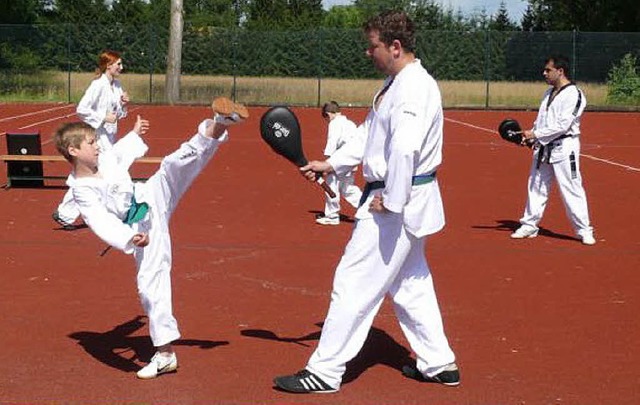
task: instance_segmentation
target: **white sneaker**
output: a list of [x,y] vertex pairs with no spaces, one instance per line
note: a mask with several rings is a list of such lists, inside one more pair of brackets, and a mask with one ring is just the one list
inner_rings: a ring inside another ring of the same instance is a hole
[[526,226],[521,226],[521,227],[511,234],[510,237],[514,239],[535,238],[538,234],[538,229],[533,228]]
[[161,374],[172,372],[176,371],[178,366],[177,357],[175,353],[171,353],[171,356],[166,356],[156,351],[149,364],[144,367],[137,372],[137,377],[141,379],[151,379],[155,378]]
[[227,126],[237,124],[242,122],[249,117],[248,109],[243,105],[236,103],[225,97],[218,97],[212,101],[212,109],[215,115],[214,120],[217,122]]
[[594,245],[596,244],[596,240],[593,235],[594,234],[586,234],[582,236],[582,243],[585,245]]
[[323,225],[339,225],[340,221],[339,217],[321,217],[316,219],[316,223]]

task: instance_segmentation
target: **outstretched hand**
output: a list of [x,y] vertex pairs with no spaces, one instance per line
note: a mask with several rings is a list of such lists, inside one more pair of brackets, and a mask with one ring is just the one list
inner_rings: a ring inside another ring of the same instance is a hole
[[309,161],[308,164],[299,168],[301,174],[310,181],[316,181],[317,173],[320,173],[324,175],[333,172],[333,167],[326,161]]
[[144,119],[139,115],[137,115],[136,123],[135,124],[133,130],[136,133],[140,136],[146,134],[149,128],[149,121]]

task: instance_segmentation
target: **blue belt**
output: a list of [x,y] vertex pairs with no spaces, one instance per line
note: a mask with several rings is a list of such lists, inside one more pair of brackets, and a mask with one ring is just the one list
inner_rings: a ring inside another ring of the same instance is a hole
[[[385,181],[375,181],[373,182],[366,183],[360,200],[359,202],[359,206],[362,206],[368,197],[371,191],[385,187]],[[435,170],[433,173],[413,176],[412,179],[412,185],[415,186],[422,185],[430,183],[435,180],[436,176]]]
[[126,217],[123,221],[126,224],[130,225],[138,222],[142,220],[145,216],[149,209],[148,204],[143,202],[139,203],[135,200],[135,196],[132,195],[131,204]]

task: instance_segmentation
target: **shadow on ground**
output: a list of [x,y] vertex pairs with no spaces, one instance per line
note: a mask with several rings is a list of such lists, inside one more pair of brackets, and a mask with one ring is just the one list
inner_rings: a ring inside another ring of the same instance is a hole
[[[67,336],[73,339],[89,354],[97,360],[111,367],[127,372],[134,372],[139,370],[141,366],[138,362],[148,363],[155,351],[149,336],[129,336],[146,325],[146,316],[137,316],[131,320],[116,326],[112,330],[105,332],[81,331],[72,333]],[[177,346],[194,346],[204,349],[211,349],[215,347],[229,344],[229,341],[218,341],[187,339],[180,339],[171,343]]]
[[[362,349],[356,357],[347,363],[346,370],[342,383],[349,383],[357,378],[368,369],[379,364],[385,365],[401,372],[403,366],[413,364],[415,364],[415,359],[411,358],[411,353],[383,330],[372,327]],[[253,329],[240,331],[243,336],[277,341],[285,343],[291,343],[308,347],[310,346],[307,342],[319,340],[320,336],[320,331],[313,332],[299,337],[291,337],[279,336],[274,332],[269,330]],[[305,364],[301,364],[299,368],[290,370],[292,374],[299,370],[304,368]],[[321,328],[322,322],[315,325]]]
[[[518,221],[503,219],[499,220],[496,220],[496,225],[480,225],[472,226],[472,228],[477,229],[491,229],[503,232],[507,232],[511,233],[520,227],[520,223]],[[543,227],[539,228],[538,236],[542,236],[552,238],[566,240],[579,240],[578,238],[568,235],[557,233]]]

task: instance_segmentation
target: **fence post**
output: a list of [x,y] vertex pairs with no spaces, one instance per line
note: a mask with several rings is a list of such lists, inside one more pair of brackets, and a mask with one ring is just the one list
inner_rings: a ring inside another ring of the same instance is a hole
[[[71,103],[71,36],[70,29],[67,29],[67,71],[68,75],[67,88],[68,103]],[[67,27],[69,27],[69,24],[67,24]]]
[[318,75],[317,96],[317,107],[320,107],[321,103],[321,95],[322,73],[322,61],[321,54],[322,56],[323,35],[323,31],[321,27],[317,32],[318,37],[318,42],[319,44],[316,53],[315,51],[316,57],[316,64],[318,67]]
[[[233,72],[232,73],[233,77],[232,94],[232,100],[236,103],[237,91],[237,52],[239,31],[237,27],[234,27],[232,34],[232,68]],[[237,1],[236,4],[237,6]]]
[[485,34],[486,32],[485,49],[485,79],[486,83],[485,96],[485,109],[489,109],[489,102],[490,80],[490,30],[486,28]]
[[574,27],[572,35],[572,51],[571,66],[572,68],[571,77],[573,81],[577,80],[576,73],[576,67],[577,63],[576,54],[576,47],[577,31]]
[[153,102],[153,77],[154,67],[155,51],[154,47],[155,39],[155,30],[153,29],[154,25],[149,22],[147,26],[149,31],[149,46],[148,50],[149,54],[149,95],[148,100],[151,105]]

